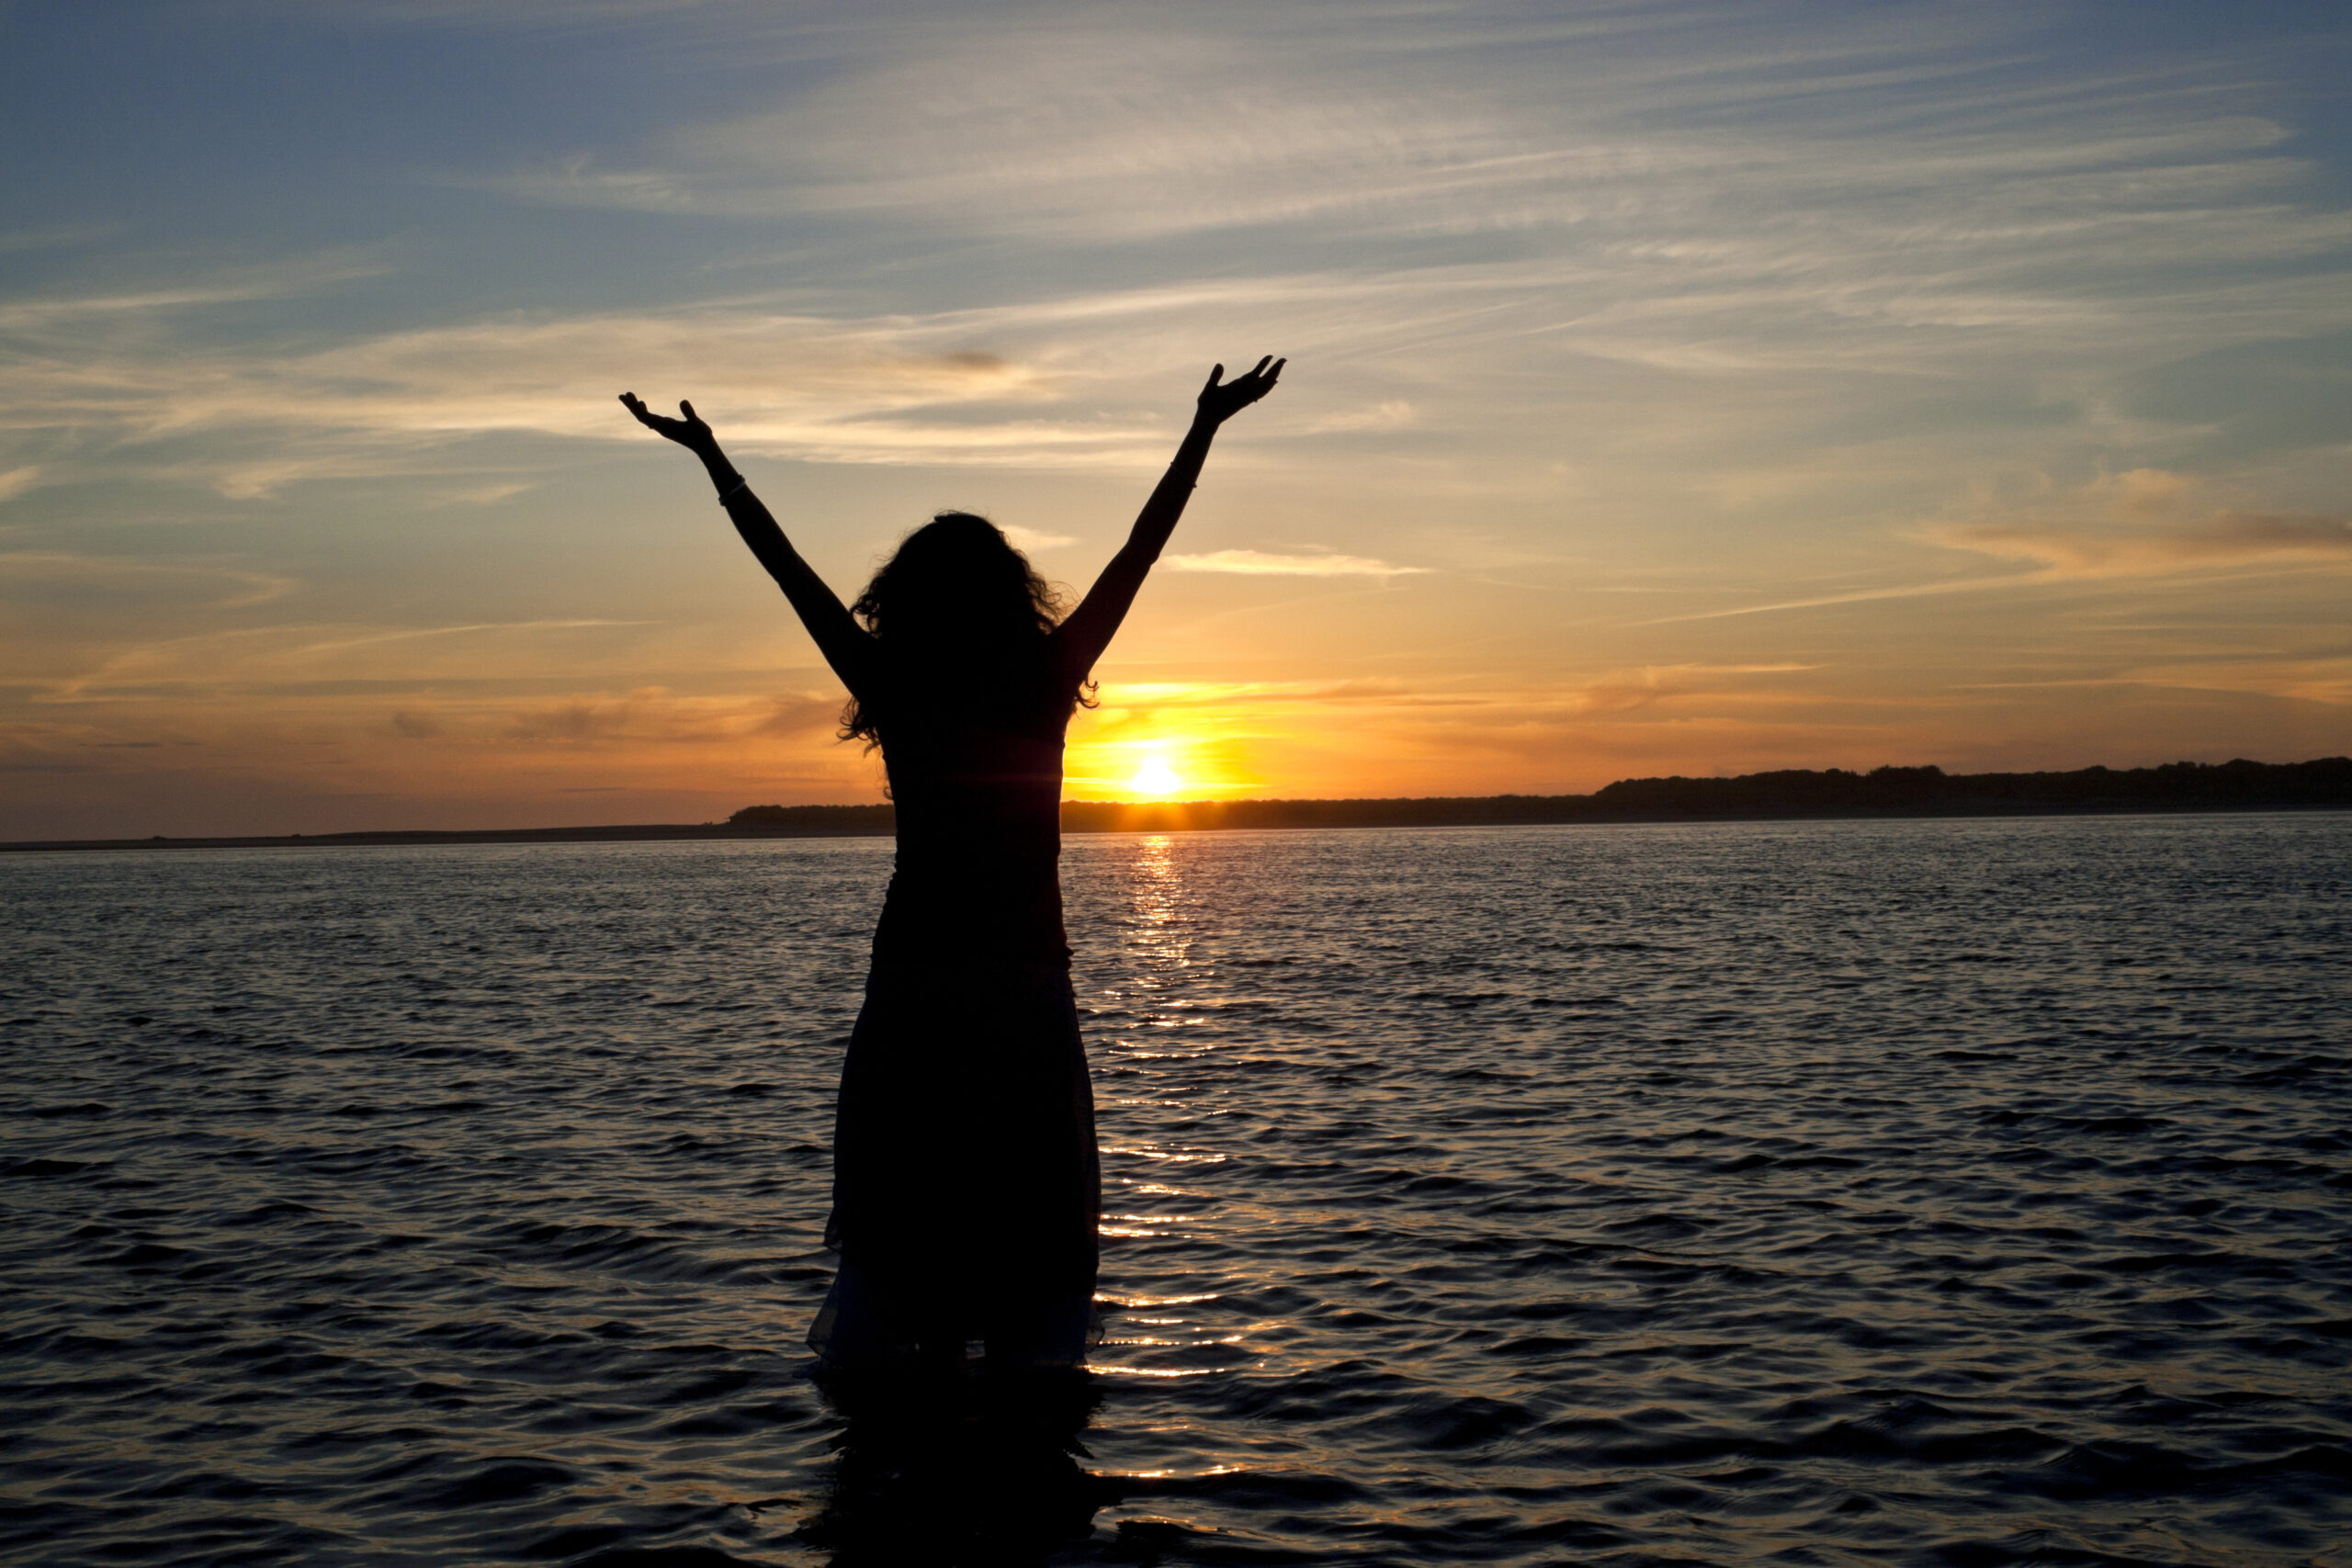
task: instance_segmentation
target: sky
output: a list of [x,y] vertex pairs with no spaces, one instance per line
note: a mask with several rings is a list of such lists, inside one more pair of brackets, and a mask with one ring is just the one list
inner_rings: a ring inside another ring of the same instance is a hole
[[692,398],[808,559],[847,599],[904,534],[944,507],[991,515],[1052,579],[1083,592],[1168,461],[1208,365],[1290,357],[1278,392],[1226,428],[1186,518],[1071,728],[1070,797],[1409,795],[1585,792],[1619,777],[1927,763],[1968,772],[2352,753],[2352,15],[2333,6],[2111,4],[1116,4],[123,0],[0,6],[0,839],[718,820],[746,804],[879,800],[880,760],[834,735],[842,693],[729,527],[694,460],[633,424],[614,397]]

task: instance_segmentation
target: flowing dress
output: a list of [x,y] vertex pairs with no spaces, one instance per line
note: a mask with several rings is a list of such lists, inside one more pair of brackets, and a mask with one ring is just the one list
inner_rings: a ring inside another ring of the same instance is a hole
[[1058,874],[1063,731],[1079,691],[1057,633],[1046,637],[1041,678],[1011,700],[934,690],[880,668],[858,702],[876,716],[898,822],[895,867],[875,938],[865,1003],[849,1042],[836,1112],[834,1202],[825,1238],[842,1264],[808,1340],[829,1362],[846,1367],[887,1359],[913,1348],[986,1339],[990,1359],[1071,1365],[1086,1348],[1096,1275],[1100,1180],[1092,1100],[1071,987]]

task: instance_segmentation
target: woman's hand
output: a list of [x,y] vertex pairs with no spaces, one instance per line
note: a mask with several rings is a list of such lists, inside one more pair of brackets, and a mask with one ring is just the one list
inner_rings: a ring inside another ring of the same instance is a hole
[[1229,382],[1219,383],[1224,368],[1221,363],[1214,367],[1197,400],[1199,419],[1214,426],[1221,423],[1272,391],[1286,361],[1263,356],[1253,370]]
[[676,443],[707,458],[718,452],[718,444],[713,430],[695,413],[690,401],[682,400],[679,406],[684,418],[673,419],[653,413],[632,391],[619,394],[619,400],[639,423],[667,439]]

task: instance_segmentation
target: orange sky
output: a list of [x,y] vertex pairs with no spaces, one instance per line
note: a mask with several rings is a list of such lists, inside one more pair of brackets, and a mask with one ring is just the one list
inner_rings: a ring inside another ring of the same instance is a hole
[[2256,7],[2174,37],[2156,20],[2120,41],[2094,6],[1431,11],[1206,6],[1113,25],[1087,7],[940,7],[921,25],[811,23],[731,3],[632,21],[591,6],[451,6],[336,12],[263,6],[129,27],[103,7],[8,14],[0,118],[55,155],[13,162],[0,266],[0,838],[716,819],[748,803],[877,799],[878,761],[831,738],[841,694],[683,457],[629,423],[613,394],[695,398],[810,559],[846,597],[904,531],[949,505],[1007,524],[1048,575],[1082,590],[1148,491],[1209,361],[1291,356],[1279,393],[1229,427],[1168,558],[1100,672],[1103,705],[1073,726],[1069,793],[1305,795],[1584,791],[1624,775],[1930,762],[1959,771],[2352,752],[2352,286],[2338,80],[2344,31]]

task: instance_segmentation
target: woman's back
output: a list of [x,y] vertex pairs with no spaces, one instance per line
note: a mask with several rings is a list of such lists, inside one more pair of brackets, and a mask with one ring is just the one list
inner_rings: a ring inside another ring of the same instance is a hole
[[922,694],[922,681],[901,677],[902,691],[861,703],[875,716],[897,818],[897,863],[875,943],[876,964],[1038,962],[1067,964],[1069,953],[1063,924],[1057,867],[1064,729],[1078,695],[1076,681],[1058,675],[1060,639],[1047,636],[1022,663],[1035,667],[993,672],[1026,700],[1007,700],[1001,690],[983,694]]
[[[1093,1277],[1100,1186],[1090,1090],[1069,984],[1057,871],[1063,730],[1078,690],[1054,674],[1061,645],[1043,635],[989,660],[886,661],[857,696],[858,714],[880,741],[897,813],[897,862],[876,936],[867,999],[849,1052],[837,1111],[835,1207],[828,1239],[919,1319],[938,1314],[937,1336],[1024,1337],[1049,1319],[1079,1333]],[[820,1349],[839,1359],[830,1320],[817,1334]]]

